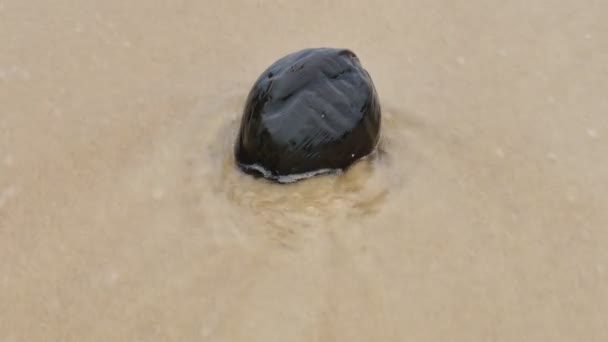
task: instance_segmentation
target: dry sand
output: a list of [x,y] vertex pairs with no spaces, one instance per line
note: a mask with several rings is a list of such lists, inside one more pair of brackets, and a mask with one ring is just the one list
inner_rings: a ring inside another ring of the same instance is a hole
[[[0,341],[552,341],[608,341],[608,3],[604,1],[481,1],[351,1],[39,0],[0,0]],[[383,154],[338,177],[321,177],[289,186],[275,186],[243,175],[234,169],[230,148],[245,97],[257,75],[278,58],[303,47],[351,47],[371,74],[381,98],[384,118]]]

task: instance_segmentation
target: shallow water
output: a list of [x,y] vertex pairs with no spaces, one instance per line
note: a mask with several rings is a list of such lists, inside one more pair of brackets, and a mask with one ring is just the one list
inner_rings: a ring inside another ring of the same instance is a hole
[[[551,341],[605,341],[608,335],[608,81],[608,4],[600,1],[377,1],[296,2],[278,1],[37,1],[0,0],[0,341]],[[287,185],[269,183],[237,172],[230,152],[246,94],[259,73],[279,57],[302,48],[319,46],[346,47],[356,52],[374,80],[383,107],[383,136],[379,152],[341,175],[323,176]]]

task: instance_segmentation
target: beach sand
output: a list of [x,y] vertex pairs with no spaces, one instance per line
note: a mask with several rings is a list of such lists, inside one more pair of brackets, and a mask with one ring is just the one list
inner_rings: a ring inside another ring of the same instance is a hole
[[[604,1],[437,1],[226,1],[162,0],[48,1],[0,0],[0,341],[350,341],[608,341],[608,96],[608,3]],[[339,176],[318,177],[283,187],[241,174],[234,166],[232,147],[246,95],[258,75],[276,59],[304,47],[352,48],[374,80],[384,113],[381,152]]]

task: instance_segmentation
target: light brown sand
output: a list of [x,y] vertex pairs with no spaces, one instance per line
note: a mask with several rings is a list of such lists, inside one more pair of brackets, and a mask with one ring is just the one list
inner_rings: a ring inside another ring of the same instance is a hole
[[[608,341],[608,26],[606,1],[482,1],[351,1],[39,0],[0,0],[0,341]],[[272,185],[243,176],[232,168],[231,147],[244,98],[256,76],[277,58],[302,48],[322,46],[353,48],[375,81],[384,109],[384,158],[360,164],[341,177],[323,177],[285,187]]]

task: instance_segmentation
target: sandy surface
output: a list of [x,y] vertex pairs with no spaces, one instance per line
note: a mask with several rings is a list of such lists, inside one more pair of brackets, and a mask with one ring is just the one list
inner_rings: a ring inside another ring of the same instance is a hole
[[[236,1],[153,0],[53,1],[1,0],[0,5],[0,341],[607,341],[608,333],[608,3],[604,1],[433,1]],[[233,166],[231,147],[243,102],[256,76],[277,58],[302,48],[322,46],[353,48],[374,79],[384,111],[383,157],[362,163],[340,177],[323,177],[289,186],[271,185],[240,174]]]

